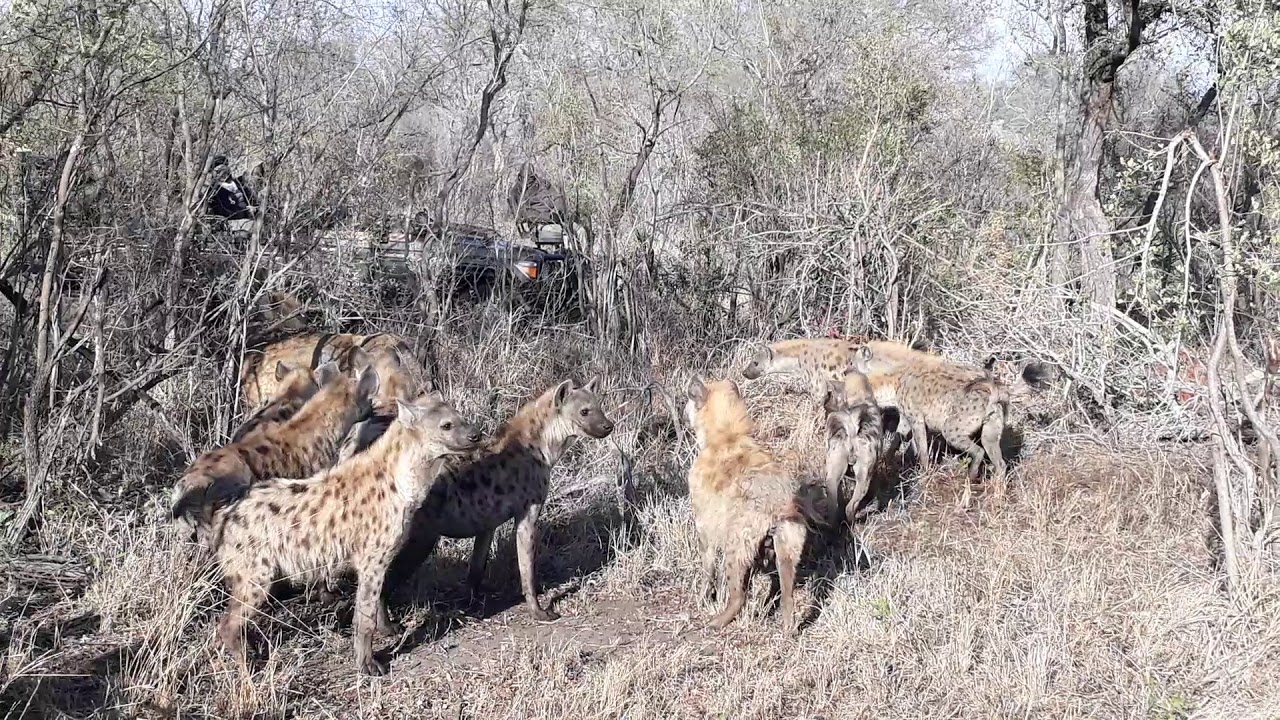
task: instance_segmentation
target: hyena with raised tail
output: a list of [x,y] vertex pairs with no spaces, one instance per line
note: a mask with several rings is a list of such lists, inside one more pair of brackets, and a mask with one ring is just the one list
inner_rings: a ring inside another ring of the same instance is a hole
[[717,583],[716,572],[722,558],[729,596],[725,608],[710,621],[711,627],[722,628],[732,621],[744,607],[751,577],[767,539],[771,539],[778,573],[783,630],[788,634],[796,633],[800,619],[794,596],[796,574],[806,538],[808,517],[800,495],[800,480],[752,436],[756,427],[733,380],[722,380],[705,383],[696,378],[690,383],[685,415],[696,436],[698,452],[688,474],[690,497],[700,542],[705,587],[710,599],[715,599]]

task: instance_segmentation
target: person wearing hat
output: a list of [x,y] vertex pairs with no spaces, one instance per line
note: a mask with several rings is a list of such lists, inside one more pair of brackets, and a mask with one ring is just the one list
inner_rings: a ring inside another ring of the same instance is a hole
[[224,219],[233,239],[238,244],[247,240],[253,220],[257,213],[257,198],[250,185],[243,176],[233,176],[226,155],[216,155],[213,160],[211,170],[213,186],[208,202],[208,213]]

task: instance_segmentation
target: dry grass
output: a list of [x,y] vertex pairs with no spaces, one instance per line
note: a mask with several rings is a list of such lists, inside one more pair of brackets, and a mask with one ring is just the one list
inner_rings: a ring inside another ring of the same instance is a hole
[[[810,546],[799,596],[811,615],[798,640],[785,640],[760,578],[745,616],[720,634],[703,628],[714,609],[696,598],[697,547],[683,482],[690,447],[644,430],[665,409],[656,401],[647,409],[619,379],[611,403],[629,402],[614,440],[580,445],[556,472],[540,563],[543,585],[565,617],[554,625],[534,625],[519,603],[510,528],[502,530],[488,576],[504,593],[477,606],[461,590],[469,542],[446,542],[399,606],[412,630],[382,680],[352,674],[349,627],[340,627],[331,611],[292,598],[271,610],[269,656],[248,683],[236,676],[224,652],[210,641],[221,592],[193,569],[169,529],[143,513],[123,517],[104,512],[58,526],[65,545],[97,570],[83,595],[63,601],[59,617],[93,618],[88,631],[35,633],[29,617],[7,651],[4,696],[19,717],[67,716],[298,717],[827,717],[1274,718],[1280,703],[1280,586],[1264,587],[1253,606],[1233,607],[1225,598],[1206,538],[1205,468],[1185,453],[1032,437],[1033,452],[1014,468],[1012,494],[1002,506],[984,502],[968,514],[954,508],[961,470],[953,460],[911,484],[912,494],[857,528],[855,542]],[[564,357],[564,343],[520,339],[507,325],[468,355],[457,351],[446,382],[464,408],[492,422],[582,357]],[[740,383],[762,430],[784,452],[812,447],[821,425],[807,421],[813,401],[782,382]],[[635,457],[636,506],[619,510],[620,450]]]

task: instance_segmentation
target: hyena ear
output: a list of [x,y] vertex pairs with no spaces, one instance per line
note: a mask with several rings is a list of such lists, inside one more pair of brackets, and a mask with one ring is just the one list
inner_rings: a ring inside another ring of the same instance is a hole
[[357,346],[352,349],[347,357],[347,362],[350,369],[355,373],[360,373],[371,364],[371,359],[368,353],[362,348]]
[[328,361],[317,368],[314,373],[314,376],[318,385],[323,386],[327,385],[343,374],[335,361]]
[[705,403],[707,396],[707,389],[701,377],[695,375],[690,381],[688,388],[688,394],[690,398],[696,406],[700,407]]
[[275,377],[277,381],[283,380],[287,374],[292,370],[287,364],[282,361],[277,361],[275,368]]
[[843,384],[833,380],[828,380],[823,403],[823,407],[828,413],[836,411],[840,409],[844,402],[844,391]]
[[593,393],[598,393],[599,381],[598,375],[590,379],[586,384],[581,387],[587,391]]
[[855,354],[855,357],[862,360],[870,360],[872,355],[872,351],[870,347],[864,344],[858,348]]
[[378,390],[380,385],[380,379],[376,368],[371,365],[365,367],[360,376],[357,393],[360,398],[366,399],[374,396]]
[[416,408],[412,405],[396,399],[397,413],[397,422],[408,427],[412,427],[416,425],[419,419]]
[[436,403],[443,404],[446,402],[441,390],[437,389],[432,389],[425,393],[423,397],[427,400]]
[[553,397],[553,407],[559,409],[563,404],[573,384],[573,380],[564,380],[555,389]]

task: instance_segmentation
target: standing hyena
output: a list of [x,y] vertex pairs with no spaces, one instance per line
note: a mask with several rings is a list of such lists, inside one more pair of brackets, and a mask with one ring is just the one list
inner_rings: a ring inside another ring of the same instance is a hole
[[795,574],[807,534],[806,521],[798,494],[801,482],[752,437],[754,424],[735,384],[730,379],[704,383],[697,379],[691,382],[685,412],[697,438],[698,454],[690,469],[688,479],[691,502],[701,546],[705,585],[712,597],[715,593],[718,557],[722,552],[729,597],[726,607],[710,622],[713,627],[723,628],[738,615],[745,603],[750,579],[764,541],[771,535],[782,597],[781,608],[784,631],[794,635],[800,620],[794,602]]
[[433,551],[440,537],[474,539],[467,583],[475,590],[480,589],[495,530],[509,519],[516,522],[516,545],[522,588],[528,609],[534,620],[553,621],[560,615],[538,604],[535,551],[538,540],[538,516],[548,496],[551,470],[572,438],[585,436],[602,440],[612,432],[614,425],[601,408],[596,379],[576,388],[571,380],[566,380],[525,405],[498,430],[485,448],[470,456],[448,462],[448,469],[432,489],[413,520],[411,535],[389,573],[387,592],[394,592]]
[[215,518],[218,557],[231,599],[226,613],[219,625],[218,636],[247,671],[244,627],[264,601],[272,581],[282,578],[309,584],[349,567],[355,570],[358,583],[353,632],[356,665],[366,674],[383,675],[387,667],[372,656],[373,630],[394,631],[381,596],[387,569],[404,539],[413,513],[443,468],[442,457],[475,449],[482,436],[434,391],[411,404],[398,403],[398,416],[378,443],[369,450],[305,480],[268,479],[256,484],[240,502],[219,511]]
[[863,513],[858,513],[858,506],[869,490],[871,473],[879,457],[882,439],[883,425],[881,411],[866,376],[855,370],[846,370],[842,383],[831,382],[824,406],[826,412],[827,449],[826,460],[827,522],[832,529],[837,525],[841,505],[839,491],[842,478],[851,466],[857,483],[844,508],[844,513],[850,527]]
[[1006,466],[1000,444],[1008,416],[1008,397],[1005,387],[990,374],[974,377],[970,369],[947,364],[924,364],[901,366],[888,370],[874,359],[874,352],[867,351],[858,362],[860,371],[865,372],[877,403],[895,405],[911,427],[911,434],[918,460],[922,468],[929,468],[930,459],[927,449],[927,430],[937,430],[949,444],[970,456],[970,466],[961,504],[967,508],[971,502],[972,486],[980,471],[985,457],[992,464],[992,477],[1001,493],[1004,489]]
[[326,363],[315,372],[319,390],[294,416],[284,423],[259,425],[240,440],[204,454],[193,463],[175,485],[171,496],[170,517],[193,526],[202,542],[212,513],[218,506],[234,501],[257,480],[272,477],[306,477],[334,463],[340,444],[353,425],[367,415],[371,407],[370,398],[378,387],[378,374],[361,355],[356,360],[364,367],[356,378],[346,376],[332,363]]
[[[798,376],[808,381],[816,398],[824,398],[830,382],[843,383],[846,370],[852,368],[856,354],[863,347],[875,347],[882,356],[905,360],[911,358],[923,362],[935,359],[940,362],[945,360],[939,356],[914,349],[904,344],[890,341],[868,341],[864,343],[834,338],[808,338],[780,341],[767,345],[755,353],[741,371],[744,378],[754,380],[769,374],[781,374]],[[895,433],[881,433],[882,443],[887,443],[883,451],[890,455],[895,454],[902,439],[910,430],[894,406],[884,407],[892,417],[882,418],[882,423],[888,423],[895,427]]]

